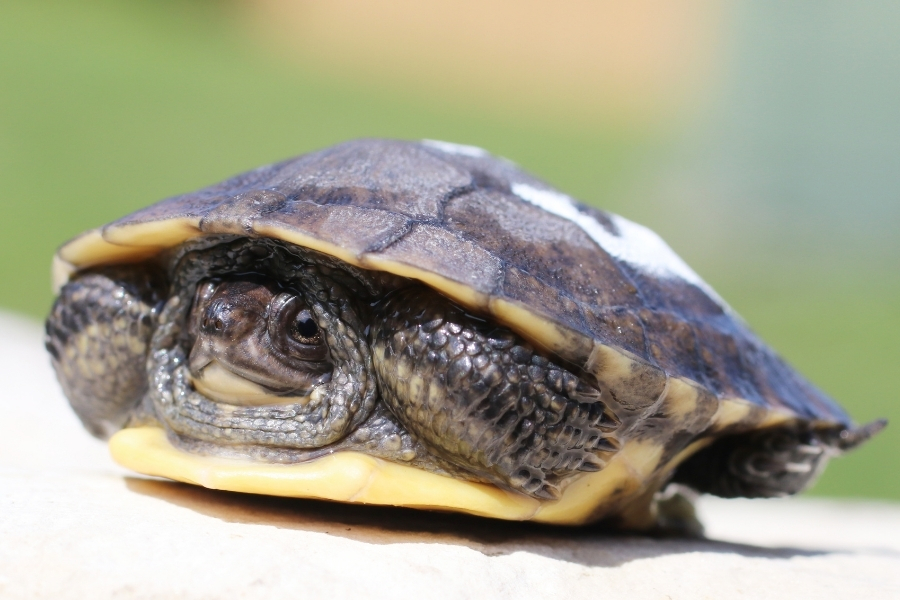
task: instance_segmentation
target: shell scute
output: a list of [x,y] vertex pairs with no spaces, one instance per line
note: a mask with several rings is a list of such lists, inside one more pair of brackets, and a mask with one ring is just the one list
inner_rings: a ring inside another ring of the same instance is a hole
[[368,252],[375,252],[395,242],[408,232],[413,221],[404,215],[381,210],[350,205],[319,205],[308,202],[292,202],[278,213],[267,215],[257,221],[255,230],[261,232],[267,228],[283,228],[293,230],[301,234],[325,241],[342,248],[358,258]]
[[619,347],[633,355],[640,356],[649,356],[647,348],[647,342],[642,321],[636,309],[616,305],[611,306],[593,306],[588,309],[589,322],[592,326],[591,330],[598,339],[616,339]]
[[426,271],[437,273],[446,278],[465,285],[482,294],[490,294],[496,290],[502,277],[502,263],[500,259],[482,247],[444,228],[424,223],[418,223],[413,225],[407,233],[379,252],[367,254],[366,259],[370,261],[377,256],[381,259],[407,264]]
[[445,211],[445,226],[464,235],[502,259],[508,267],[526,273],[548,286],[561,291],[567,296],[583,306],[639,306],[640,302],[634,287],[610,259],[598,260],[598,252],[603,252],[578,226],[564,219],[551,218],[538,207],[524,203],[514,195],[496,190],[476,191],[451,199]]

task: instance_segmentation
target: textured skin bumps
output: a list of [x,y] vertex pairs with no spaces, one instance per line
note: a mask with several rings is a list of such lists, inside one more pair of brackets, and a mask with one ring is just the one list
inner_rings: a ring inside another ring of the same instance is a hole
[[114,266],[102,268],[86,273],[64,286],[46,321],[46,346],[65,393],[77,414],[91,433],[105,439],[122,427],[129,418],[131,409],[140,402],[148,387],[145,363],[158,307],[163,291],[158,275],[151,270]]
[[584,383],[578,376],[539,354],[515,334],[470,315],[427,288],[418,286],[395,293],[379,307],[372,333],[373,354],[383,399],[410,431],[438,456],[502,485],[542,498],[558,498],[561,482],[579,472],[600,470],[619,447],[615,434],[620,423],[601,401],[602,392]]

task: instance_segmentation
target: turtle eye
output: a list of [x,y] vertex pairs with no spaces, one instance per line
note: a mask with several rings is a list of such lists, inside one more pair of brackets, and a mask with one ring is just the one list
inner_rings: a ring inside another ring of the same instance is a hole
[[328,348],[321,329],[315,319],[311,310],[305,306],[302,300],[294,294],[288,293],[281,293],[272,300],[269,307],[267,319],[268,336],[273,346],[285,354],[301,360],[310,361],[322,361],[327,359],[328,353]]
[[321,342],[320,329],[313,319],[309,310],[304,309],[297,314],[290,331],[293,338],[302,343],[312,345]]

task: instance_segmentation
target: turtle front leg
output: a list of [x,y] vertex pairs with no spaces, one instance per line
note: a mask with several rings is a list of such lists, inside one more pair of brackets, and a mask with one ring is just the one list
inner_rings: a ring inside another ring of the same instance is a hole
[[164,291],[161,279],[151,270],[141,265],[104,267],[86,272],[64,286],[47,319],[45,344],[62,388],[74,410],[86,428],[95,436],[106,439],[123,426],[147,390],[146,358],[159,304]]
[[581,472],[601,470],[619,447],[615,435],[619,422],[602,400],[602,392],[563,367],[548,360],[511,331],[491,325],[465,311],[430,289],[416,287],[398,291],[377,307],[370,336],[380,391],[386,404],[412,435],[438,457],[503,487],[545,499],[556,499],[568,478]]

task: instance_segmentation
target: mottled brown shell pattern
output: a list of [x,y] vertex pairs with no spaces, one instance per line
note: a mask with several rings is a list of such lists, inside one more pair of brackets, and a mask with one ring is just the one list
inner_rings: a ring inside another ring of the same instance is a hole
[[231,233],[275,237],[320,250],[357,265],[422,279],[475,311],[488,312],[529,339],[580,368],[598,361],[597,347],[614,349],[645,367],[642,377],[656,380],[655,393],[671,376],[689,380],[716,398],[742,399],[763,409],[790,413],[802,420],[841,424],[851,422],[841,408],[801,377],[759,339],[658,237],[632,222],[576,202],[507,162],[474,148],[443,143],[359,140],[251,171],[202,190],[172,198],[122,218],[63,247],[59,256],[63,272],[99,263],[140,258],[204,233]]

